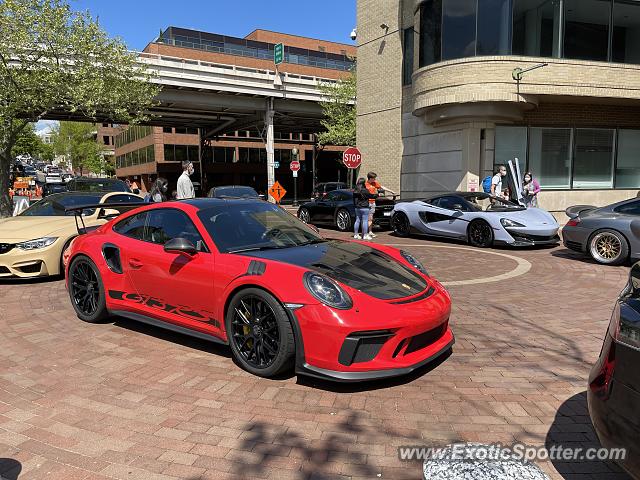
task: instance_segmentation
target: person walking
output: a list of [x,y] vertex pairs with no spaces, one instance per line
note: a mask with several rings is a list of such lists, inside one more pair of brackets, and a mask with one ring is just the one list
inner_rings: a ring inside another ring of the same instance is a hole
[[504,165],[500,165],[495,171],[495,173],[491,181],[491,195],[496,197],[505,198],[505,194],[503,192],[503,178],[506,177],[507,173],[506,167]]
[[158,177],[152,187],[150,191],[145,197],[145,202],[151,203],[149,202],[159,203],[167,201],[168,181],[164,178]]
[[[354,225],[354,239],[358,239],[371,240],[372,238],[369,232],[369,220],[370,206],[369,202],[376,199],[379,193],[372,194],[367,187],[364,178],[359,178],[356,184],[353,197],[356,216],[356,219]],[[361,236],[359,232],[360,228],[363,231]]]
[[538,207],[538,201],[537,196],[541,189],[538,181],[534,179],[531,172],[526,172],[523,179],[523,194],[525,206],[528,208],[533,207]]
[[182,164],[183,172],[179,178],[177,184],[177,199],[179,200],[195,198],[195,190],[192,182],[190,177],[194,172],[194,167],[190,161],[184,161]]
[[375,238],[376,236],[373,232],[373,223],[376,206],[375,200],[379,195],[381,193],[388,192],[393,195],[397,194],[390,189],[389,189],[381,185],[377,180],[377,174],[374,172],[369,172],[367,175],[367,181],[365,185],[370,194],[375,195],[375,197],[372,197],[369,201],[368,235],[372,238]]

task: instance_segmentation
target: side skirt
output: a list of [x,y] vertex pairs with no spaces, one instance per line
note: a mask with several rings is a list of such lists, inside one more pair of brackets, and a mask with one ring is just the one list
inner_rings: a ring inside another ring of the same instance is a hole
[[212,342],[225,345],[228,345],[228,343],[212,335],[200,332],[159,320],[137,313],[120,310],[111,310],[110,313],[115,316],[119,316],[143,323],[161,328],[167,330]]

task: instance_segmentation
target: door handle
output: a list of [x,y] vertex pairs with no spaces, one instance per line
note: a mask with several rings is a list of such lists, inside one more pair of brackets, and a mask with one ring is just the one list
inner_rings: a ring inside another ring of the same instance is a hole
[[143,264],[140,260],[133,258],[131,259],[129,259],[128,263],[130,267],[137,269],[141,268],[143,265]]

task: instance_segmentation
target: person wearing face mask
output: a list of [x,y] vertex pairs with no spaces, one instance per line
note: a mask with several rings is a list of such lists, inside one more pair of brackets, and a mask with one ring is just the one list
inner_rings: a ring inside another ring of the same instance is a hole
[[194,171],[194,167],[190,161],[186,161],[182,163],[183,168],[183,172],[179,178],[177,184],[177,200],[195,198],[195,190],[192,182],[190,178]]
[[167,201],[168,181],[160,176],[154,183],[150,191],[145,198],[145,202],[151,202],[158,203],[162,202]]
[[528,208],[531,207],[537,207],[538,203],[537,196],[541,189],[538,181],[533,178],[531,172],[526,172],[524,176],[523,183],[523,194],[525,206]]
[[491,181],[491,195],[497,197],[504,198],[506,197],[503,191],[503,180],[507,173],[506,166],[501,165],[495,170],[495,174]]

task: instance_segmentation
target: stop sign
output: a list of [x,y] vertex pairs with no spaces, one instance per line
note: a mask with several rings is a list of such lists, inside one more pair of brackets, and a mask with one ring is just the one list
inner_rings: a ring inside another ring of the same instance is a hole
[[290,164],[290,169],[295,172],[299,170],[300,170],[300,165],[299,161],[292,161]]
[[350,169],[354,169],[358,168],[361,164],[362,160],[362,156],[358,148],[354,147],[351,147],[344,151],[343,156],[343,162],[346,167]]

